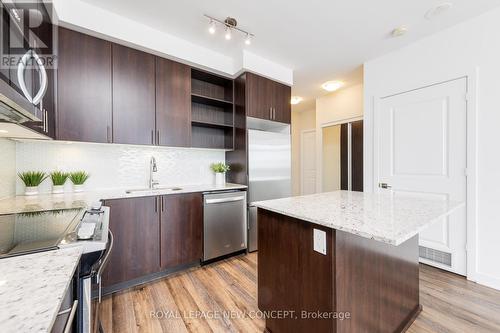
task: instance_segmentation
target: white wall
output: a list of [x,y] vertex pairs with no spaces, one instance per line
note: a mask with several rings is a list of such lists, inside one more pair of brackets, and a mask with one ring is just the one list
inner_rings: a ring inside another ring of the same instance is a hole
[[[209,167],[212,162],[225,161],[225,152],[221,150],[205,150],[132,146],[126,145],[109,145],[103,144],[52,142],[25,141],[16,143],[16,151],[17,171],[39,170],[47,172],[58,170],[68,171],[83,170],[89,172],[91,176],[86,185],[88,190],[120,188],[125,189],[148,187],[149,173],[149,165],[151,156],[156,156],[158,171],[155,177],[162,185],[183,185],[212,184],[214,176]],[[51,192],[51,183],[48,179],[40,187],[40,192]],[[24,190],[24,183],[17,179],[17,194],[22,194]],[[67,185],[69,190],[71,185],[69,181]],[[16,182],[16,178],[14,173],[14,183]]]
[[300,195],[301,189],[301,132],[304,130],[308,130],[315,129],[316,118],[316,114],[315,109],[304,111],[292,111],[291,127],[292,161],[292,195]]
[[344,88],[323,97],[316,99],[316,150],[317,154],[316,158],[317,174],[316,191],[321,192],[322,190],[322,164],[323,166],[322,148],[323,144],[322,129],[325,125],[346,122],[353,119],[358,119],[363,116],[363,84],[360,84]]
[[[469,79],[471,84],[477,77],[477,84],[469,102],[469,110],[476,106],[477,115],[476,119],[469,119],[469,126],[475,128],[477,153],[471,159],[477,163],[476,172],[468,178],[477,180],[477,196],[468,196],[468,200],[476,200],[477,206],[476,211],[468,211],[469,221],[476,219],[477,228],[468,231],[468,240],[469,246],[475,242],[477,246],[469,249],[469,255],[476,259],[476,265],[469,268],[468,277],[482,283],[500,289],[500,224],[498,210],[500,194],[500,155],[498,145],[500,141],[500,42],[499,34],[500,28],[500,8],[492,11],[419,41],[402,49],[366,63],[364,70],[365,98],[365,191],[373,191],[373,118],[374,100],[381,97],[468,75],[477,71],[478,75],[472,75]],[[475,88],[469,84],[469,89]]]
[[96,36],[161,56],[171,58],[175,60],[230,76],[235,76],[244,71],[248,70],[281,82],[288,85],[293,85],[293,70],[270,60],[244,50],[236,56],[232,57],[195,44],[189,41],[153,28],[80,0],[53,0],[54,7],[59,25]]
[[14,195],[16,191],[16,163],[15,146],[15,142],[7,139],[0,139],[0,198],[8,197]]

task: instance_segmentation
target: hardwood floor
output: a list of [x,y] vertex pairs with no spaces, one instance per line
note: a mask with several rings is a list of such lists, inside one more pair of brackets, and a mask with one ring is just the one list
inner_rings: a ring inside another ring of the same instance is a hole
[[[257,296],[256,283],[257,255],[252,253],[181,273],[104,298],[101,307],[101,319],[105,332],[262,332],[264,328],[264,320],[255,316],[257,310]],[[412,333],[447,332],[500,332],[500,292],[468,281],[465,278],[424,265],[420,265],[420,294],[423,311],[407,332]]]

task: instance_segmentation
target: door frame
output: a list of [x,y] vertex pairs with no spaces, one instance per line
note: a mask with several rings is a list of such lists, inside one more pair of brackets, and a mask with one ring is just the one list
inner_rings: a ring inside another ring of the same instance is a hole
[[[304,181],[304,153],[303,155],[304,147],[304,134],[309,133],[316,133],[316,129],[307,129],[305,130],[301,130],[300,135],[300,195],[303,195]],[[315,171],[316,175],[315,179],[317,176],[317,151],[316,151],[315,152]],[[316,149],[316,140],[314,140],[314,143],[315,151]]]
[[[364,115],[359,116],[344,118],[339,120],[321,123],[319,127],[320,131],[316,134],[316,138],[317,146],[318,148],[318,142],[321,149],[317,150],[316,155],[317,153],[316,162],[317,163],[316,168],[317,173],[316,180],[316,190],[318,193],[323,192],[323,129],[327,127],[335,126],[362,120],[364,121]],[[363,140],[363,150],[365,150],[364,139]],[[348,169],[350,173],[350,168],[348,168]]]
[[398,95],[465,78],[466,80],[466,114],[466,276],[468,280],[477,281],[477,217],[477,128],[478,93],[479,71],[477,67],[469,70],[463,75],[458,75],[454,78],[421,86],[417,88],[384,96],[373,97],[372,131],[373,135],[373,159],[372,180],[373,192],[378,188],[379,162],[379,131],[378,124],[380,104],[381,99]]

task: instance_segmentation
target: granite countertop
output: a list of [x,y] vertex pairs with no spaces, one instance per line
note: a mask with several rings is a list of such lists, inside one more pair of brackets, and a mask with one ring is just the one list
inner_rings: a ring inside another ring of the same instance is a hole
[[61,306],[62,301],[66,293],[79,261],[82,251],[82,247],[72,247],[74,248],[50,251],[8,258],[0,259],[0,332],[50,332]]
[[50,194],[41,194],[34,196],[16,196],[0,200],[0,214],[12,214],[26,212],[54,210],[58,209],[83,208],[90,206],[93,202],[110,199],[131,198],[138,197],[201,192],[245,189],[248,186],[236,184],[228,183],[226,185],[220,186],[207,184],[203,185],[194,185],[178,186],[182,190],[175,191],[164,189],[126,193],[126,189],[113,189],[107,190],[89,191],[77,193]]
[[397,246],[416,235],[430,224],[451,213],[456,209],[463,207],[464,203],[454,202],[419,196],[402,195],[394,196],[388,193],[380,194],[345,191],[331,192],[265,201],[253,203],[257,207],[317,224]]

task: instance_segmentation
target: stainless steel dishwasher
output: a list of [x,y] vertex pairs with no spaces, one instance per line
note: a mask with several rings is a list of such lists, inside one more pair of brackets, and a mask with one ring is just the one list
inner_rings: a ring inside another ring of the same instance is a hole
[[204,246],[203,261],[205,261],[246,249],[247,247],[247,232],[246,191],[234,191],[232,192],[204,193]]

